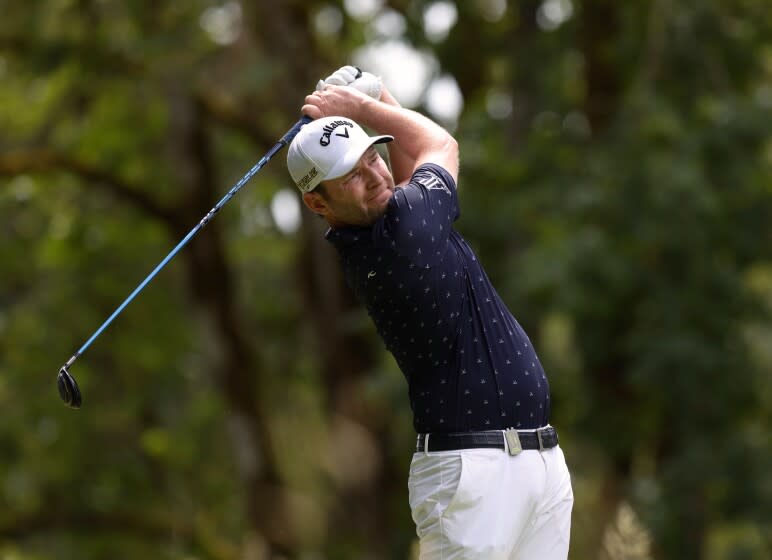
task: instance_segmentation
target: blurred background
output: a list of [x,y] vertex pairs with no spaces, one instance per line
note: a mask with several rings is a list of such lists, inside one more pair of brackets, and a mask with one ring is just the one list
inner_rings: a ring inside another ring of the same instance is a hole
[[71,368],[85,396],[81,411],[67,409],[54,387],[58,369],[165,255],[299,117],[299,106],[317,81],[348,62],[380,75],[401,103],[432,116],[455,134],[461,146],[461,231],[476,249],[503,298],[530,334],[549,373],[554,415],[576,491],[570,558],[616,560],[677,559],[772,559],[772,12],[768,0],[432,0],[226,0],[0,0],[0,560],[94,559],[233,560],[406,559],[415,556],[415,536],[407,502],[407,471],[414,443],[405,381],[341,279],[335,251],[323,239],[324,223],[302,210],[281,154],[259,173],[145,290]]

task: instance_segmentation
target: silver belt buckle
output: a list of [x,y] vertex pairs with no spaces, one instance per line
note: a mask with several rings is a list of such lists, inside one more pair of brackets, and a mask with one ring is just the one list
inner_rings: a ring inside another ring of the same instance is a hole
[[543,443],[542,435],[542,431],[547,429],[546,427],[544,428],[540,428],[536,430],[536,433],[539,445],[539,451],[541,452],[545,449]]
[[509,428],[504,431],[504,435],[506,440],[509,454],[513,456],[517,455],[522,452],[522,447],[517,430],[513,428]]

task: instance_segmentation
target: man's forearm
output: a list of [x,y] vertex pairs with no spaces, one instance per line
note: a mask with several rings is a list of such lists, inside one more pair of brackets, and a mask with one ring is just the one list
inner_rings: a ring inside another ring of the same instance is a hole
[[417,166],[425,162],[431,162],[439,164],[446,168],[455,179],[457,174],[458,162],[458,150],[456,142],[448,132],[430,119],[419,113],[402,107],[384,86],[380,101],[370,100],[365,102],[358,121],[382,134],[389,134],[395,137],[395,141],[390,143],[388,147],[395,184],[400,184],[408,181]]
[[[397,184],[399,184],[409,179],[415,167],[415,161],[402,148],[398,140],[387,144],[388,151],[393,175]],[[381,94],[380,101],[395,107],[402,107],[392,95],[384,85]]]

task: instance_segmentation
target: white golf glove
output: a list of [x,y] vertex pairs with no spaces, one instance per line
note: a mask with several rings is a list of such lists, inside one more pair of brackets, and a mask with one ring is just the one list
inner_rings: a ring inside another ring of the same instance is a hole
[[346,65],[336,71],[325,79],[319,81],[316,87],[317,91],[322,91],[328,85],[350,86],[375,99],[380,99],[382,88],[382,82],[381,78],[368,72],[363,72],[351,65]]

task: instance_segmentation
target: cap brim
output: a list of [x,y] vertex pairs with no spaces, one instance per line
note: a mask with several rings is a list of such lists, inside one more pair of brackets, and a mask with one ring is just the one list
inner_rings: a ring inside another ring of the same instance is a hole
[[339,178],[345,175],[351,171],[365,152],[365,151],[375,144],[385,143],[393,141],[395,137],[388,135],[371,136],[360,144],[352,147],[340,158],[325,176],[323,180],[331,180]]

